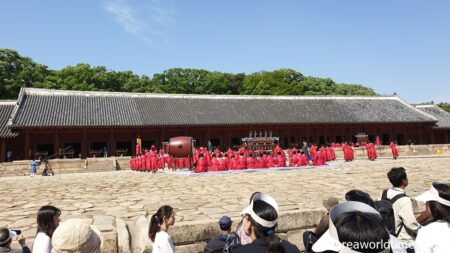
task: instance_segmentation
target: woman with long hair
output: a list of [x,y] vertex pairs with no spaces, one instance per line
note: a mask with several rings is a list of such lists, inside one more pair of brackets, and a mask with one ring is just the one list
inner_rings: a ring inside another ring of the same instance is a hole
[[434,182],[428,191],[416,197],[416,200],[426,202],[427,208],[430,210],[433,222],[419,229],[415,244],[415,253],[432,253],[449,252],[450,246],[450,185],[441,183]]
[[37,216],[37,234],[33,246],[33,253],[50,253],[52,249],[51,239],[55,230],[59,225],[60,220],[61,210],[53,206],[42,206],[39,210]]
[[152,215],[149,228],[149,237],[153,244],[153,249],[152,253],[175,253],[175,248],[173,242],[168,232],[170,226],[174,225],[175,221],[175,214],[172,207],[168,206],[169,205],[164,205],[159,208],[156,213]]
[[299,249],[294,245],[284,240],[282,240],[274,233],[277,226],[278,214],[278,206],[275,200],[271,197],[263,193],[255,193],[249,206],[245,208],[242,212],[244,216],[242,225],[246,235],[250,236],[252,243],[240,246],[239,246],[233,250],[233,253],[254,252],[283,253],[300,253]]

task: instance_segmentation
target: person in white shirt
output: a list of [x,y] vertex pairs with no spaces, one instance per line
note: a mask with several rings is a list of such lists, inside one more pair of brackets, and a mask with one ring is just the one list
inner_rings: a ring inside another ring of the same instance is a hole
[[39,210],[37,216],[37,234],[33,246],[33,253],[50,253],[52,249],[52,245],[51,240],[53,233],[59,225],[60,220],[61,210],[53,206],[42,206]]
[[433,218],[433,222],[425,226],[419,230],[415,243],[415,253],[446,253],[450,251],[450,185],[441,183],[434,182],[429,190],[415,198],[418,201],[425,202]]
[[175,214],[172,207],[168,206],[169,205],[165,205],[160,207],[156,213],[152,215],[149,228],[149,237],[153,244],[153,248],[152,253],[174,253],[175,249],[174,244],[168,232],[170,226],[174,225],[175,221]]
[[[420,226],[415,217],[413,209],[411,198],[404,196],[395,201],[392,206],[394,212],[395,224],[395,230],[399,240],[407,247],[408,247],[407,252],[409,253],[414,252],[414,242],[415,236],[419,230]],[[391,169],[387,174],[389,180],[393,187],[393,188],[387,190],[387,199],[392,199],[396,196],[400,194],[405,194],[405,189],[408,185],[408,181],[406,171],[403,167],[397,167]]]

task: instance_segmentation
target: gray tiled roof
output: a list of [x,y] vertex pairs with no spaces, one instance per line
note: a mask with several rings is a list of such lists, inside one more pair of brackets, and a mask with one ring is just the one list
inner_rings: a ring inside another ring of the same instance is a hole
[[13,101],[7,101],[9,102],[4,101],[0,101],[0,138],[9,138],[17,136],[17,133],[12,132],[7,126],[8,120],[17,102]]
[[34,127],[90,127],[113,126],[122,127],[139,126],[182,126],[283,124],[344,123],[387,123],[436,122],[435,118],[406,103],[397,96],[387,97],[329,97],[307,96],[245,96],[211,95],[144,94],[138,93],[89,92],[81,91],[63,91],[23,88],[19,96],[19,106],[10,123],[13,128]]
[[441,108],[435,105],[416,105],[417,108],[424,111],[425,112],[434,116],[438,120],[436,128],[450,128],[450,113],[447,112]]

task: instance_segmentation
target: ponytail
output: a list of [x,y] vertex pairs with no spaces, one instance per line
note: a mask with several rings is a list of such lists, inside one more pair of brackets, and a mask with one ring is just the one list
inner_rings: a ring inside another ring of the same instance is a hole
[[151,216],[151,217],[148,234],[151,241],[154,242],[156,234],[161,231],[161,225],[164,221],[164,218],[167,218],[171,216],[173,212],[173,208],[167,205],[165,205],[160,207],[156,213]]
[[271,253],[285,253],[285,250],[282,244],[281,243],[281,239],[276,235],[272,232],[270,236],[267,237],[268,247],[268,252]]

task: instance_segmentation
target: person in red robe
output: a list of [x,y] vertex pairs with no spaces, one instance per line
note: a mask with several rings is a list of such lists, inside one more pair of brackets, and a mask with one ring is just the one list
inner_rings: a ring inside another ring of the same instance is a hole
[[171,169],[173,168],[173,161],[172,157],[168,154],[165,154],[164,157],[164,161],[168,168]]
[[238,165],[239,170],[247,169],[247,160],[243,153],[241,153],[239,159]]
[[267,168],[275,167],[275,158],[269,153],[267,153],[266,158],[265,156],[267,164]]
[[289,159],[289,166],[291,167],[295,167],[297,165],[298,155],[297,157],[297,152],[295,151],[293,151],[290,156]]
[[237,170],[239,169],[238,160],[236,160],[234,153],[231,157],[229,165],[229,168],[227,169],[232,170]]
[[330,150],[333,162],[335,159],[336,161],[336,154],[334,148],[332,148],[334,147],[330,148]]
[[278,155],[276,159],[276,166],[279,167],[286,167],[286,161],[283,155],[282,156],[282,152],[278,152]]
[[313,159],[313,164],[317,166],[325,165],[326,163],[326,158],[325,151],[321,150],[318,153],[317,151]]
[[145,157],[146,156],[142,155],[140,157],[141,162],[140,165],[141,163],[140,169],[141,171],[145,171],[145,163],[146,165],[145,161],[146,163]]
[[343,144],[342,146],[342,150],[344,154],[344,160],[347,162],[351,161],[350,160],[350,156],[349,149],[347,144]]
[[250,169],[255,169],[256,167],[256,161],[253,157],[253,154],[251,153],[249,153],[247,159],[247,168]]
[[206,172],[208,171],[208,164],[206,159],[205,159],[203,154],[200,154],[199,157],[199,159],[193,172],[197,173]]
[[230,147],[226,152],[227,157],[230,158],[231,158],[231,157],[234,153],[234,152]]
[[379,146],[381,145],[380,137],[378,136],[376,136],[376,145]]
[[135,153],[136,157],[141,154],[141,146],[137,143],[135,147]]
[[297,161],[297,165],[299,166],[307,166],[308,164],[308,156],[302,152],[301,153],[298,157]]
[[398,150],[394,142],[392,142],[391,141],[390,146],[392,153],[394,159],[397,159],[399,156]]
[[213,153],[212,156],[211,163],[208,167],[208,171],[219,171],[219,162],[217,158],[216,157],[215,153]]
[[150,168],[148,168],[152,171],[154,171],[158,170],[158,161],[156,152],[153,150],[152,149],[149,153],[150,159]]
[[165,168],[164,153],[164,152],[161,148],[159,151],[158,157],[157,155],[158,159],[158,168],[163,169]]
[[260,153],[259,156],[258,160],[256,161],[258,161],[258,165],[257,168],[267,168],[268,166],[267,167],[267,162],[266,158],[263,153]]
[[147,149],[146,151],[145,149],[145,170],[147,171],[151,171],[151,159],[150,154]]
[[220,154],[218,160],[219,164],[218,168],[219,166],[219,171],[224,171],[228,170],[227,166],[226,161],[222,154]]
[[221,155],[221,150],[217,148],[213,151],[213,154],[215,154],[215,157],[218,158],[219,156],[220,153]]

